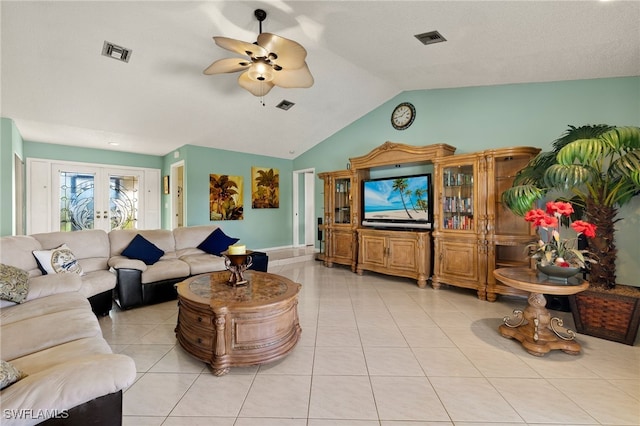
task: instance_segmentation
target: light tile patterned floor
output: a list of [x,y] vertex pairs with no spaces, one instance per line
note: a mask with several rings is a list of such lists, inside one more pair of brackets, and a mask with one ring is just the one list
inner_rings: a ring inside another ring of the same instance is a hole
[[[496,332],[503,316],[526,304],[524,299],[500,297],[497,303],[480,302],[473,292],[454,288],[420,289],[412,281],[370,273],[359,276],[342,267],[327,268],[313,259],[288,263],[284,258],[271,261],[269,271],[283,275],[303,284],[299,299],[299,313],[303,334],[296,348],[284,360],[257,367],[233,368],[227,376],[214,377],[206,365],[190,357],[176,343],[173,330],[178,312],[175,301],[123,312],[115,310],[99,322],[114,351],[127,354],[135,360],[139,378],[124,394],[124,425],[303,426],[548,425],[640,425],[640,346],[628,346],[579,335],[584,351],[576,357],[556,351],[540,358],[527,354],[518,342],[503,338]],[[573,326],[570,313],[559,312],[569,326]]]

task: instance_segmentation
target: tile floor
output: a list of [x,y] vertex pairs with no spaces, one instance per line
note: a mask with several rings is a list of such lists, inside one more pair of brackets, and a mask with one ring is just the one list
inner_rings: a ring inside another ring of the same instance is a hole
[[[327,268],[306,256],[294,262],[272,256],[269,271],[283,275],[303,284],[299,299],[299,314],[303,333],[298,345],[287,357],[275,363],[246,368],[232,368],[228,375],[215,378],[205,364],[192,358],[177,345],[174,332],[177,314],[176,301],[124,311],[113,310],[111,315],[100,320],[104,335],[115,351],[134,358],[139,377],[124,394],[124,425],[308,426],[543,425],[640,425],[640,345],[632,347],[585,336],[578,336],[584,350],[579,356],[572,356],[556,351],[540,358],[527,354],[518,342],[503,338],[496,332],[503,316],[526,303],[524,299],[500,297],[497,303],[480,302],[471,291],[453,288],[419,289],[412,281],[367,272],[361,277],[342,267]],[[567,326],[573,326],[570,313],[560,312]]]

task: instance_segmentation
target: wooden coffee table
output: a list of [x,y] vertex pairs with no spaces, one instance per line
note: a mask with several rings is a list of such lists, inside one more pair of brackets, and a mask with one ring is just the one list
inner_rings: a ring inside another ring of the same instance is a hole
[[493,271],[495,279],[511,287],[530,292],[527,307],[523,310],[514,310],[512,315],[504,317],[503,324],[498,327],[501,336],[518,340],[531,355],[542,356],[552,350],[558,349],[573,355],[578,355],[582,347],[575,339],[575,332],[563,327],[563,320],[552,316],[546,308],[546,300],[543,294],[556,295],[569,295],[578,293],[588,288],[588,282],[576,277],[569,278],[567,283],[563,284],[548,279],[544,274],[540,274],[535,270],[528,268],[500,268]]
[[210,365],[215,375],[222,375],[228,372],[230,367],[247,366],[265,363],[277,360],[292,350],[298,341],[301,333],[297,309],[298,295],[301,285],[276,274],[254,271],[244,272],[248,283],[242,286],[229,285],[230,271],[221,271],[191,277],[177,285],[179,312],[177,325],[175,330],[178,341],[187,352]]

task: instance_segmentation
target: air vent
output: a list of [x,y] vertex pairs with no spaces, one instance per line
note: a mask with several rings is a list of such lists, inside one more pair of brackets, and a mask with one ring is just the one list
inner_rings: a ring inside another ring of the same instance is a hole
[[437,31],[430,31],[432,32],[428,32],[420,34],[415,35],[415,36],[419,41],[425,45],[433,44],[443,42],[447,40]]
[[290,109],[291,107],[295,105],[295,103],[286,100],[282,100],[276,107],[286,111]]
[[110,57],[117,60],[127,63],[129,61],[132,51],[132,50],[114,44],[107,41],[105,41],[103,45],[102,54],[104,56]]

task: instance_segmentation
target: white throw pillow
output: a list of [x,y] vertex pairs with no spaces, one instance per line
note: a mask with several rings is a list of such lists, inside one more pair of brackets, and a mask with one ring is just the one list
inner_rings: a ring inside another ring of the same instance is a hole
[[73,253],[65,243],[60,246],[51,250],[45,250],[33,251],[33,253],[40,266],[46,274],[65,273],[76,273],[83,276],[83,270]]

